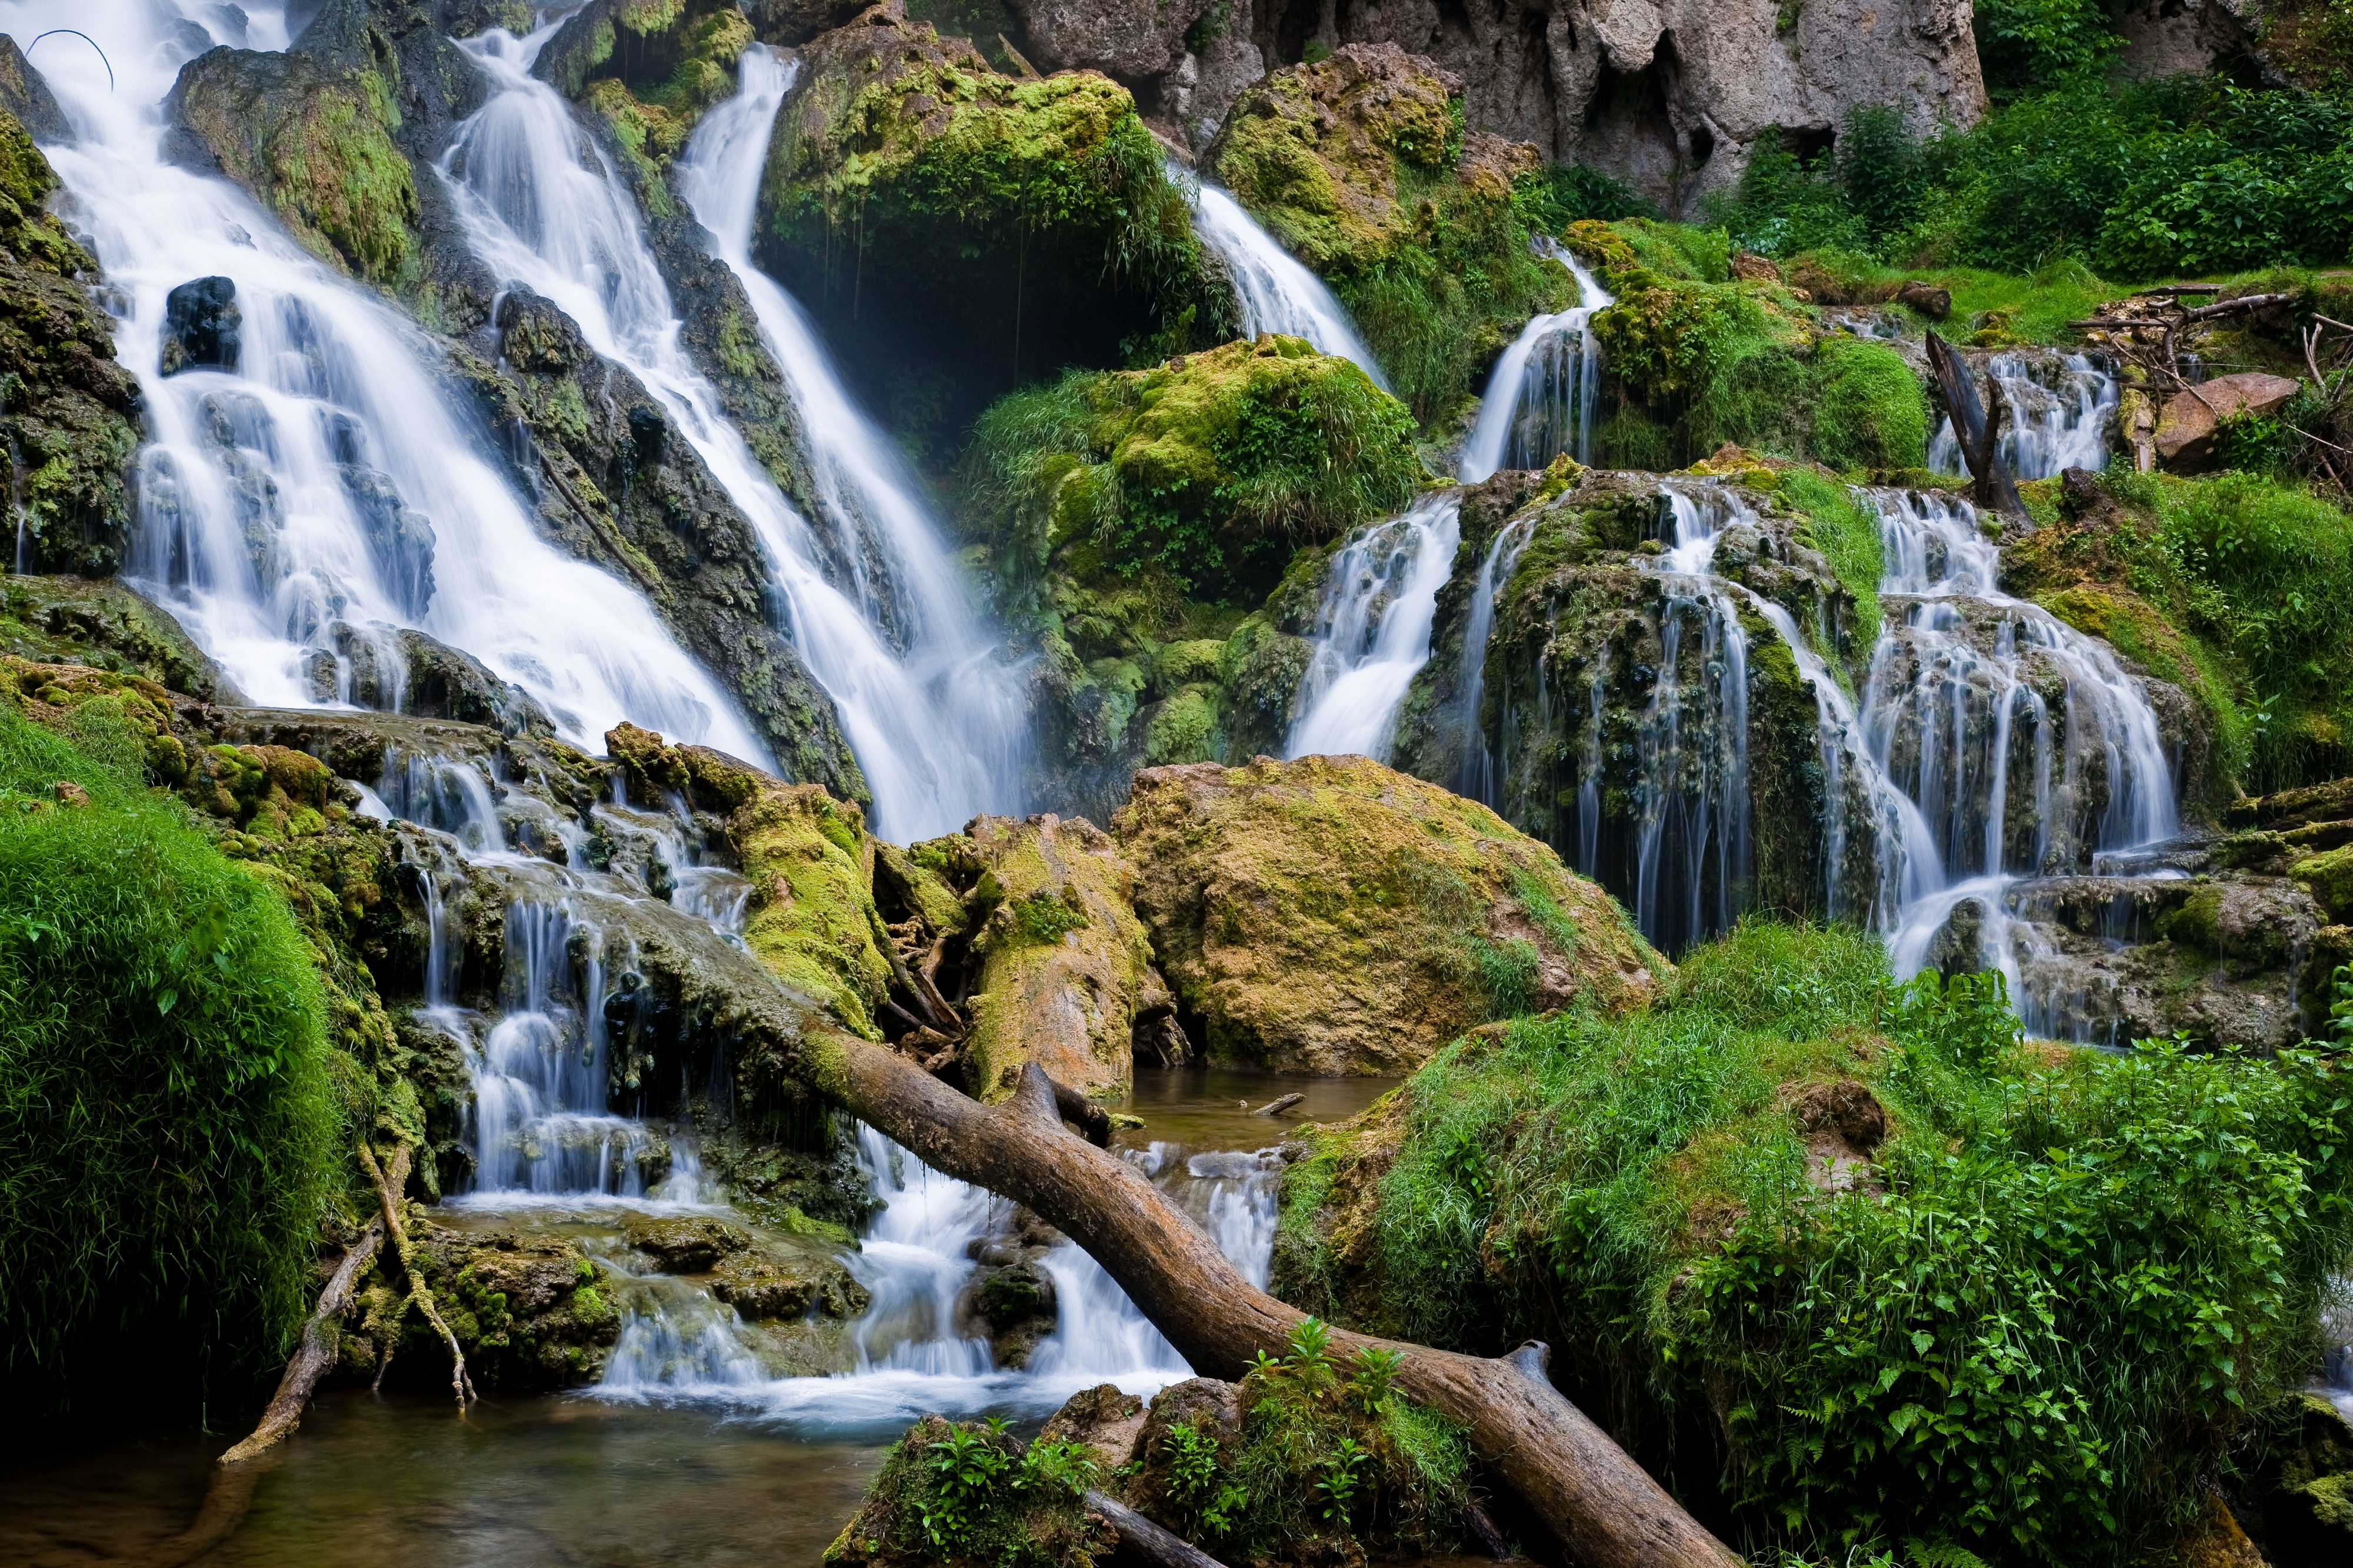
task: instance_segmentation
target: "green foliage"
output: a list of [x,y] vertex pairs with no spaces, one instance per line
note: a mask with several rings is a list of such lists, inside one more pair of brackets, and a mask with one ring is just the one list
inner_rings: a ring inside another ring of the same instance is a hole
[[1086,929],[1089,923],[1086,915],[1050,891],[1039,889],[1015,902],[1017,924],[1025,938],[1032,942],[1050,945],[1060,942],[1070,931]]
[[862,1510],[844,1535],[861,1537],[870,1556],[887,1548],[920,1559],[987,1563],[993,1568],[1064,1568],[1091,1560],[1083,1496],[1097,1480],[1101,1468],[1085,1444],[1039,1440],[1025,1446],[1010,1436],[1001,1418],[960,1425],[932,1416],[919,1422],[891,1451]]
[[1512,211],[1530,233],[1557,236],[1571,223],[1585,220],[1607,221],[1634,217],[1654,218],[1659,216],[1655,206],[1619,179],[1586,165],[1548,164],[1542,170],[1521,175],[1512,185]]
[[9,1372],[64,1387],[82,1358],[119,1359],[124,1334],[148,1337],[141,1363],[213,1355],[227,1366],[271,1359],[305,1311],[309,1267],[336,1132],[321,994],[310,951],[278,892],[221,856],[173,803],[141,787],[144,742],[103,698],[76,709],[72,742],[0,706],[0,1331],[9,1346]]
[[2101,0],[1978,0],[1973,8],[1973,26],[1980,60],[1989,88],[1997,96],[2094,79],[2124,41],[2110,30],[2110,8]]
[[[1212,1529],[1204,1511],[1202,1541],[1229,1561],[1314,1561],[1340,1542],[1416,1555],[1453,1545],[1467,1502],[1470,1459],[1463,1428],[1390,1392],[1398,1359],[1379,1352],[1358,1352],[1342,1367],[1329,1354],[1329,1326],[1311,1316],[1294,1330],[1289,1352],[1280,1360],[1263,1358],[1243,1380],[1244,1440],[1239,1452],[1227,1457],[1214,1487],[1223,1524]],[[1194,1483],[1195,1495],[1210,1496],[1212,1482]]]
[[[2116,278],[2196,275],[2283,263],[2341,263],[2353,243],[2353,108],[2331,96],[2185,78],[2110,86],[2078,72],[2054,79],[1969,129],[1915,140],[1891,109],[1857,109],[1844,121],[1836,151],[1803,162],[1777,143],[1759,146],[1734,193],[1710,207],[1737,245],[1774,258],[1820,252],[1873,258],[1910,268],[1960,266],[2032,274],[2055,257],[2074,257]],[[2031,0],[2026,10],[2105,18],[2105,7],[2081,0]]]
[[1925,468],[1929,412],[1924,390],[1901,355],[1884,344],[1831,336],[1818,347],[1815,368],[1817,385],[1812,410],[1811,455],[1826,465],[1841,471]]
[[[2152,1042],[2119,1055],[2022,1043],[1998,976],[1894,985],[1877,944],[1863,934],[1752,921],[1689,957],[1669,1005],[1611,1023],[1583,1014],[1520,1022],[1500,1039],[1467,1040],[1440,1054],[1401,1092],[1404,1135],[1354,1222],[1370,1226],[1370,1275],[1341,1289],[1363,1327],[1480,1352],[1531,1337],[1591,1346],[1588,1388],[1621,1432],[1725,1419],[1730,1462],[1655,1454],[1685,1488],[1726,1487],[1746,1542],[1847,1560],[1904,1540],[1915,1560],[2117,1563],[2168,1539],[2196,1484],[2306,1371],[2323,1285],[2353,1250],[2345,1156],[2353,1103],[2336,1059],[2305,1049],[2265,1061]],[[1826,1184],[1803,1108],[1848,1080],[1861,1080],[1890,1127],[1861,1184]],[[1286,1205],[1287,1257],[1303,1216]],[[1331,1152],[1295,1167],[1309,1183]]]

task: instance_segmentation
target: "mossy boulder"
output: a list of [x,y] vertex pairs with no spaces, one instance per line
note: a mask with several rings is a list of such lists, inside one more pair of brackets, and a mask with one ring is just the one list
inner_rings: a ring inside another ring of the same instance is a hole
[[1279,68],[1241,94],[1202,165],[1308,267],[1330,279],[1402,397],[1424,424],[1440,424],[1473,391],[1478,374],[1531,315],[1572,302],[1574,285],[1567,270],[1529,254],[1530,229],[1514,210],[1514,192],[1538,175],[1543,161],[1535,147],[1463,129],[1460,78],[1391,44],[1346,44],[1326,59]]
[[1007,396],[983,416],[962,479],[999,615],[1041,647],[1037,677],[1045,713],[1039,760],[1049,798],[1094,811],[1116,807],[1133,768],[1229,756],[1224,695],[1229,636],[1252,605],[1305,584],[1305,613],[1312,617],[1321,544],[1404,506],[1428,477],[1413,447],[1410,416],[1349,361],[1316,354],[1304,341],[1270,333],[1134,372],[1070,372],[1055,384]]
[[1210,1058],[1325,1074],[1406,1071],[1490,1012],[1496,969],[1510,971],[1520,1006],[1557,1007],[1581,997],[1607,1012],[1643,1004],[1672,972],[1600,889],[1567,872],[1549,847],[1516,831],[1485,807],[1359,757],[1312,757],[1284,763],[1263,758],[1238,769],[1212,763],[1144,771],[1113,829],[1137,868],[1136,905],[1183,1013],[1200,1019]]
[[99,265],[46,210],[58,179],[22,121],[0,108],[0,436],[12,463],[15,524],[24,564],[37,570],[107,576],[121,563],[132,519],[127,476],[140,440],[137,383],[115,363],[111,325],[92,297]]
[[[420,1267],[465,1354],[470,1375],[480,1387],[515,1394],[542,1392],[595,1383],[619,1336],[621,1319],[604,1277],[574,1239],[505,1230],[463,1230],[410,1219]],[[438,1334],[418,1312],[401,1310],[406,1295],[396,1263],[379,1259],[354,1295],[341,1341],[339,1369],[354,1380],[374,1375],[385,1353],[393,1354],[390,1381],[408,1387],[448,1387],[448,1356]]]
[[898,412],[935,439],[963,426],[990,396],[1057,366],[1120,364],[1140,341],[1174,352],[1230,334],[1231,296],[1192,235],[1186,200],[1162,172],[1163,156],[1125,88],[1092,71],[1027,79],[1000,74],[969,43],[907,20],[894,0],[806,46],[799,79],[779,115],[762,185],[755,253],[839,342],[857,344],[843,365],[875,406]]
[[638,189],[657,217],[675,216],[682,210],[663,178],[707,109],[734,95],[736,61],[755,36],[753,22],[730,0],[597,0],[572,16],[543,49],[533,70],[602,121],[614,144],[639,174]]
[[121,675],[137,675],[175,691],[205,700],[237,701],[241,697],[173,616],[117,581],[70,576],[11,575],[0,579],[0,651],[39,664],[79,664]]
[[973,1026],[963,1058],[967,1091],[985,1100],[1005,1099],[1017,1089],[1023,1064],[1035,1060],[1054,1080],[1085,1094],[1124,1094],[1132,1078],[1131,1030],[1152,958],[1152,945],[1132,908],[1135,872],[1111,837],[1082,819],[1061,820],[1049,814],[1022,822],[983,816],[969,829],[974,851],[984,865],[974,906],[979,921],[972,940],[980,976],[972,1005]]
[[871,891],[871,854],[857,804],[837,800],[815,784],[785,784],[770,781],[737,808],[728,821],[728,834],[752,890],[743,939],[761,963],[788,986],[821,1003],[847,1027],[870,1038],[880,1037],[872,1014],[892,978],[892,965],[876,943],[880,923]]

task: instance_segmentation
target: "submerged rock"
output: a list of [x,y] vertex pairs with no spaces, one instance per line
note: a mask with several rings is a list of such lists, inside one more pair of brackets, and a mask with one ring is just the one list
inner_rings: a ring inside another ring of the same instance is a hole
[[1240,769],[1208,763],[1144,771],[1113,827],[1137,870],[1137,903],[1182,1014],[1200,1020],[1210,1058],[1317,1074],[1407,1071],[1498,1005],[1538,1011],[1584,997],[1609,1012],[1644,1004],[1672,972],[1602,889],[1566,870],[1556,854],[1481,805],[1359,757],[1311,757],[1286,763],[1262,757]]

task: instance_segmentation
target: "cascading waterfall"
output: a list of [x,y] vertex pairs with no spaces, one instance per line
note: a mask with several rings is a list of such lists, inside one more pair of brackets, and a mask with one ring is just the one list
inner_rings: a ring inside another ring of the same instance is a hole
[[[333,650],[337,628],[379,623],[417,628],[468,651],[541,700],[569,740],[592,746],[623,718],[760,759],[766,754],[730,698],[670,637],[643,599],[614,578],[552,549],[492,459],[494,436],[440,380],[438,351],[393,310],[322,266],[281,234],[271,216],[230,184],[164,161],[163,101],[191,47],[188,29],[210,26],[220,8],[166,9],[178,26],[159,43],[154,9],[142,0],[21,0],[0,7],[0,22],[25,38],[54,26],[94,35],[120,78],[113,85],[94,51],[60,51],[43,65],[80,139],[47,151],[118,298],[117,355],[141,382],[151,439],[139,457],[140,510],[128,576],[166,604],[251,700],[286,706],[313,706],[312,660]],[[159,374],[166,293],[206,275],[233,279],[242,321],[238,367]],[[247,21],[252,43],[284,47],[283,15],[258,10]]]
[[1395,718],[1415,675],[1428,660],[1437,595],[1450,578],[1459,542],[1460,492],[1451,488],[1428,495],[1398,518],[1370,526],[1345,543],[1332,560],[1316,622],[1315,650],[1296,697],[1299,713],[1286,743],[1286,756],[1357,753],[1386,760]]
[[[2098,470],[2107,463],[2107,432],[2118,404],[2119,383],[2110,367],[2080,353],[2059,358],[2004,353],[1994,355],[1986,366],[2009,413],[1998,447],[2012,476],[2021,479],[2047,479],[2073,467]],[[1932,440],[1928,454],[1929,468],[1936,472],[1965,472],[1957,437],[1948,416]]]
[[[795,647],[832,700],[874,796],[877,830],[903,840],[952,831],[981,808],[1018,809],[1018,735],[1012,696],[1000,679],[968,679],[987,664],[933,529],[815,353],[786,353],[797,405],[822,416],[811,437],[839,442],[819,459],[821,489],[841,501],[846,526],[876,543],[878,564],[901,575],[891,596],[850,569],[848,588],[828,580],[821,541],[757,461],[681,342],[681,326],[627,188],[577,127],[566,100],[529,71],[560,19],[522,38],[494,28],[461,44],[490,82],[490,100],[459,127],[439,166],[472,247],[494,272],[547,297],[568,312],[598,353],[631,370],[659,402],[757,531],[786,607]],[[764,101],[770,119],[784,89],[775,62],[764,54],[747,62],[747,90],[702,148],[693,183],[706,211],[730,226],[722,244],[750,288],[756,272],[742,262],[765,133],[751,124]],[[773,284],[753,291],[764,332],[783,349],[807,328]],[[884,598],[903,605],[900,625],[880,625]]]
[[1971,905],[1978,921],[1976,957],[2002,970],[2028,1027],[2041,1034],[2084,1039],[2094,1030],[2084,998],[2052,964],[2028,911],[2033,879],[2096,866],[2100,858],[2158,845],[2179,833],[2174,781],[2157,717],[2142,687],[2102,644],[1998,588],[1999,555],[1967,502],[1945,496],[1883,490],[1868,497],[1877,508],[1887,565],[1881,590],[1893,614],[1875,647],[1865,691],[1863,733],[1870,755],[1921,815],[1921,841],[1908,847],[1905,894],[1888,942],[1897,973],[1911,975],[1932,962],[1934,945],[1957,910]]
[[[1196,235],[1224,260],[1240,306],[1244,336],[1273,332],[1305,338],[1321,353],[1351,359],[1383,390],[1390,389],[1382,370],[1342,307],[1321,279],[1294,258],[1227,192],[1201,182],[1196,185],[1193,209]],[[1172,168],[1170,177],[1185,183],[1189,177]]]
[[[1488,743],[1482,721],[1486,650],[1493,630],[1497,605],[1535,531],[1534,517],[1515,521],[1499,529],[1482,560],[1468,602],[1457,677],[1461,741],[1453,787],[1455,792],[1493,807],[1501,798],[1500,758]],[[1582,863],[1590,864],[1593,857],[1589,848]],[[1594,709],[1598,726],[1599,699]]]
[[1545,236],[1535,241],[1536,254],[1567,268],[1579,288],[1579,303],[1571,309],[1533,318],[1498,360],[1489,380],[1477,420],[1463,452],[1458,475],[1464,483],[1482,482],[1504,467],[1540,470],[1563,452],[1581,462],[1590,461],[1592,427],[1600,385],[1600,353],[1589,322],[1593,313],[1615,302],[1574,254]]

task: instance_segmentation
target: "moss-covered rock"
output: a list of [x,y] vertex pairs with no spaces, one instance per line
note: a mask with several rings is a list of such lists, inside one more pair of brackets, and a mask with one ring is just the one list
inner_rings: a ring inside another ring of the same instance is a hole
[[964,1066],[967,1091],[987,1100],[1005,1098],[1017,1089],[1023,1064],[1035,1060],[1054,1080],[1082,1093],[1116,1095],[1126,1091],[1132,1077],[1131,1032],[1152,956],[1151,943],[1132,908],[1135,872],[1111,837],[1082,819],[1060,820],[1050,815],[1021,821],[981,816],[969,829],[975,851],[986,867],[977,887],[973,949],[980,969]]
[[[619,1337],[621,1320],[607,1281],[575,1239],[504,1230],[472,1231],[448,1227],[410,1218],[419,1266],[465,1355],[470,1375],[479,1386],[517,1394],[594,1384]],[[386,1377],[396,1385],[447,1388],[448,1357],[437,1331],[418,1313],[400,1311],[406,1294],[396,1262],[379,1259],[354,1295],[341,1342],[338,1368],[351,1378],[373,1377],[384,1354],[394,1357]]]
[[137,382],[114,362],[111,327],[90,293],[100,275],[97,263],[46,210],[58,182],[23,122],[0,108],[0,436],[12,465],[16,524],[22,563],[37,571],[106,575],[120,564],[132,519],[127,474],[139,442]]
[[1168,353],[1230,335],[1231,299],[1192,235],[1186,200],[1162,172],[1163,156],[1124,87],[1088,71],[1028,80],[998,73],[970,44],[908,21],[894,0],[805,47],[799,80],[779,116],[761,192],[756,254],[839,342],[858,346],[843,366],[874,405],[934,440],[963,425],[988,397],[1056,366],[1123,363],[1138,342]]
[[821,1002],[847,1027],[870,1037],[880,1037],[872,1014],[892,979],[892,966],[876,944],[881,924],[871,893],[871,853],[858,805],[835,799],[818,785],[768,783],[735,810],[727,826],[742,870],[753,887],[743,938],[765,966],[788,985]]
[[1429,60],[1385,44],[1346,44],[1327,59],[1278,68],[1241,95],[1203,163],[1293,253],[1333,283],[1404,400],[1424,424],[1439,425],[1474,390],[1475,377],[1533,314],[1568,304],[1575,288],[1565,270],[1529,254],[1530,228],[1514,212],[1514,190],[1538,172],[1542,160],[1535,147],[1463,129],[1460,79]]
[[169,689],[205,700],[237,701],[240,695],[170,615],[117,582],[67,576],[12,575],[0,579],[0,650],[36,663],[77,663],[122,675],[137,675]]
[[[1412,447],[1410,416],[1349,361],[1316,354],[1303,340],[1270,334],[1132,372],[1067,374],[1059,383],[1001,399],[982,419],[962,476],[1000,615],[1040,645],[1042,794],[1078,809],[1115,807],[1134,767],[1231,755],[1224,710],[1229,636],[1248,609],[1273,591],[1284,596],[1283,625],[1313,617],[1321,543],[1404,505],[1427,477]],[[1244,684],[1263,685],[1264,670],[1252,670]]]
[[657,216],[673,216],[679,210],[663,177],[707,109],[734,94],[734,63],[754,37],[754,25],[740,8],[726,0],[598,0],[573,16],[542,50],[534,72],[601,120],[613,142],[640,175],[640,192]]
[[[1113,828],[1138,870],[1136,903],[1183,1013],[1199,1018],[1211,1058],[1323,1073],[1388,1072],[1409,1068],[1485,1015],[1496,1001],[1544,1009],[1583,997],[1607,1011],[1641,1004],[1672,969],[1637,936],[1607,893],[1567,871],[1552,850],[1515,831],[1487,808],[1363,759],[1312,757],[1288,763],[1264,759],[1237,769],[1212,763],[1145,771]],[[1508,975],[1513,996],[1498,997],[1497,974]]]

